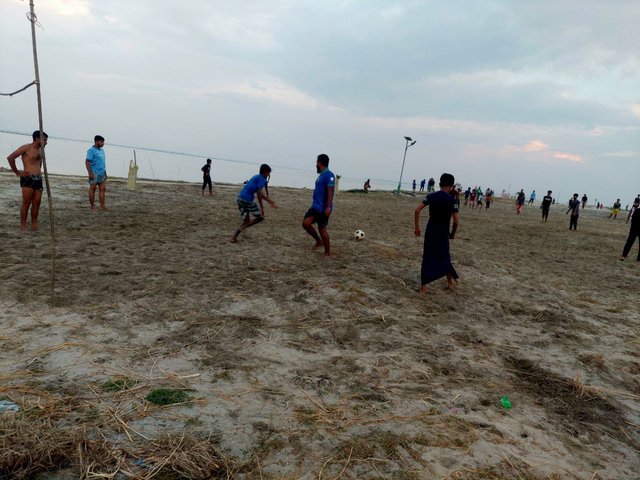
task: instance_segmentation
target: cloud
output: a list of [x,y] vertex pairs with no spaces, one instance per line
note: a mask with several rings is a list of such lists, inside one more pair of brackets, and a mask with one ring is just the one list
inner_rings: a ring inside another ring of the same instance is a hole
[[545,151],[549,149],[549,145],[539,140],[532,140],[522,147],[515,146],[509,145],[505,148],[510,151],[515,152],[525,152],[525,153]]
[[640,117],[640,103],[635,103],[637,104],[632,105],[632,112],[633,112],[635,116]]
[[549,145],[540,140],[533,140],[521,147],[511,145],[507,145],[504,149],[505,152],[518,153],[522,153],[527,154],[525,158],[537,161],[548,161],[552,159],[565,160],[573,162],[582,162],[583,158],[581,155],[556,151],[551,150]]
[[619,151],[615,152],[612,152],[604,153],[604,156],[611,157],[626,158],[630,158],[639,157],[640,159],[640,151]]
[[560,152],[556,152],[554,153],[553,154],[553,158],[572,161],[573,162],[582,162],[583,160],[582,156],[574,154],[564,153]]
[[72,16],[87,17],[91,15],[91,6],[89,0],[49,0],[43,3],[39,6],[45,10],[52,10],[56,13],[62,16]]

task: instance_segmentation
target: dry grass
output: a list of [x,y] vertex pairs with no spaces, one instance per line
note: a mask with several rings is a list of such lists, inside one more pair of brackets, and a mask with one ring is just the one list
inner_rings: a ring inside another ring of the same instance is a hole
[[119,444],[106,438],[98,426],[86,424],[75,426],[46,417],[35,418],[5,417],[0,419],[0,478],[18,480],[35,478],[45,473],[68,469],[80,478],[115,478],[118,473],[135,478],[148,479],[155,478],[196,479],[228,478],[231,471],[229,463],[221,456],[217,447],[211,438],[199,438],[193,435],[169,436],[150,441]]

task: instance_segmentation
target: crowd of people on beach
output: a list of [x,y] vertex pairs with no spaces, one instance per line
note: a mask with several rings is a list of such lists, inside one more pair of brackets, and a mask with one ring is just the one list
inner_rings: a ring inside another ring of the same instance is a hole
[[[495,194],[491,188],[469,187],[463,193],[452,174],[445,173],[440,176],[439,191],[435,191],[435,180],[431,177],[420,182],[420,193],[426,191],[426,195],[414,212],[415,236],[421,236],[420,215],[423,209],[429,207],[429,218],[424,231],[423,257],[421,271],[421,293],[427,293],[429,283],[446,276],[448,288],[454,289],[458,275],[451,262],[449,241],[454,239],[458,228],[461,197],[465,198],[463,206],[475,210],[490,209]],[[11,170],[19,177],[22,194],[22,203],[20,211],[20,229],[23,233],[27,228],[27,216],[31,212],[31,230],[37,230],[39,209],[43,190],[42,161],[42,149],[47,143],[48,135],[34,130],[31,143],[21,146],[7,157]],[[316,160],[317,177],[310,207],[303,217],[302,227],[315,241],[313,248],[324,248],[324,255],[328,258],[331,254],[328,226],[332,212],[336,186],[336,177],[329,168],[329,156],[321,153]],[[257,174],[246,181],[235,200],[242,220],[231,238],[231,243],[237,243],[241,232],[264,221],[264,202],[277,209],[277,206],[269,194],[268,185],[272,169],[268,164],[262,164]],[[96,135],[92,146],[86,152],[85,165],[88,176],[88,193],[91,212],[96,211],[95,194],[98,190],[99,209],[107,212],[106,201],[106,158],[104,150],[105,140],[101,135]],[[632,224],[620,260],[625,260],[637,238],[640,245],[640,193],[625,211],[629,211],[625,222]],[[569,201],[566,214],[570,214],[569,230],[577,230],[580,212],[587,207],[588,198],[585,193],[580,200],[576,192]],[[212,161],[208,158],[201,170],[203,175],[202,196],[208,187],[209,195],[213,195],[211,175]],[[551,206],[556,203],[550,189],[541,201],[542,223],[547,222]],[[518,216],[523,212],[526,196],[522,188],[515,198],[515,211]],[[612,207],[609,217],[615,220],[621,212],[621,202],[618,198]],[[536,203],[536,193],[534,189],[529,196],[528,206]],[[20,156],[24,169],[19,170],[15,162]],[[371,188],[370,178],[364,184],[365,193]],[[411,189],[416,193],[417,182],[414,178]],[[601,203],[596,201],[596,208],[601,209]],[[640,247],[637,255],[640,262]]]

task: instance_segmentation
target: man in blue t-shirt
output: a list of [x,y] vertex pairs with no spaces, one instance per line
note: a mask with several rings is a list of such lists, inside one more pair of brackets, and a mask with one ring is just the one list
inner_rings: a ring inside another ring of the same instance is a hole
[[99,191],[100,210],[108,210],[105,205],[106,180],[107,180],[105,153],[103,149],[105,141],[104,137],[97,135],[94,138],[94,144],[87,152],[85,164],[88,172],[89,180],[89,198],[91,210],[95,212],[95,191],[97,187]]
[[[329,161],[329,157],[325,154],[321,154],[317,156],[316,168],[319,175],[315,183],[312,205],[304,216],[303,227],[314,239],[316,243],[313,248],[315,249],[324,246],[324,251],[326,257],[330,256],[330,240],[327,227],[332,210],[332,205],[335,187],[335,175],[328,169]],[[313,223],[317,223],[318,227],[318,231],[313,227]]]
[[[273,208],[277,208],[276,204],[269,197],[267,186],[271,171],[271,167],[266,164],[262,164],[258,174],[253,176],[244,186],[237,198],[237,203],[242,220],[242,222],[232,237],[231,242],[237,243],[239,234],[244,230],[263,221],[264,219],[264,209],[263,200],[266,200]],[[259,207],[255,200],[255,196],[257,196]],[[250,215],[254,216],[253,221]]]

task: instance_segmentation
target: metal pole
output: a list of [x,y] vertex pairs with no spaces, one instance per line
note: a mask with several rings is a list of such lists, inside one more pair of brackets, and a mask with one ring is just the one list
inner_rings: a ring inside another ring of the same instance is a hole
[[36,40],[35,25],[37,21],[33,0],[30,0],[30,14],[29,18],[31,25],[32,42],[35,77],[35,82],[37,94],[37,101],[39,121],[40,141],[40,152],[43,166],[48,202],[51,239],[51,303],[53,307],[55,300],[56,249],[54,217],[52,199],[45,153],[45,139],[43,125],[42,103]]
[[407,150],[408,148],[409,140],[406,140],[405,150],[404,153],[400,177],[397,189],[397,193],[399,194],[401,189],[401,184],[406,157]]

